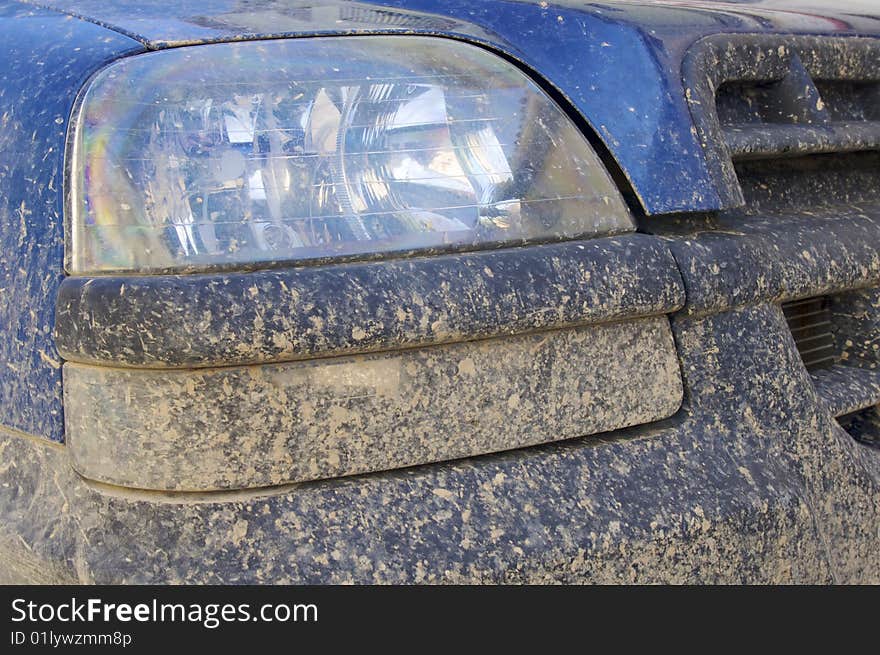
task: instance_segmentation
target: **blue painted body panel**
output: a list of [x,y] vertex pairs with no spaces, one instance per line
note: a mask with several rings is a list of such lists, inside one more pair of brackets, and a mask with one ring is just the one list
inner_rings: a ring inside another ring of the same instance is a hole
[[62,209],[63,161],[68,118],[77,92],[91,73],[116,57],[143,49],[136,41],[97,26],[56,13],[5,2],[0,8],[0,424],[57,441],[63,440],[60,362],[52,336],[56,292],[63,275]]

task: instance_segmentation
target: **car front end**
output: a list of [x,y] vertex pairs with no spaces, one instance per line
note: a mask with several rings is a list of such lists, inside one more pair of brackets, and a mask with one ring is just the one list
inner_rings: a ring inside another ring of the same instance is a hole
[[880,14],[865,0],[832,8],[818,0],[552,2],[324,2],[100,3],[3,3],[0,158],[0,551],[6,581],[113,583],[217,583],[878,582],[880,556]]

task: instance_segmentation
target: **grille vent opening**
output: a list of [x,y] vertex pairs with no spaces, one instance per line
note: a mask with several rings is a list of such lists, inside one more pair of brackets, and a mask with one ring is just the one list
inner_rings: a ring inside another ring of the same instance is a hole
[[839,355],[832,329],[832,317],[829,297],[821,296],[782,304],[782,308],[798,350],[806,368],[810,371],[831,367],[838,361]]
[[880,305],[876,305],[879,289],[866,289],[808,298],[781,304],[782,309],[801,359],[809,373],[814,391],[827,410],[852,437],[863,444],[880,447],[880,360],[876,359],[876,349],[872,347]]
[[742,81],[729,81],[722,84],[716,94],[716,111],[722,128],[751,127],[767,124],[807,124],[822,120],[823,116],[815,108],[822,105],[818,102],[818,91],[810,85],[810,81],[804,73],[799,76],[789,75],[780,80]]
[[839,154],[821,154],[790,158],[736,161],[734,167],[746,202],[751,211],[762,214],[793,210],[797,211],[806,208],[812,211],[822,207],[832,207],[836,205],[880,205],[880,151]]
[[863,444],[871,447],[880,449],[880,405],[844,415],[838,418],[837,420],[841,427],[853,437],[857,441]]
[[843,122],[856,121],[880,121],[880,82],[872,81],[826,80],[816,79],[814,83],[823,101],[830,120]]
[[796,86],[791,86],[788,77],[781,80],[735,81],[723,82],[716,92],[716,111],[722,128],[757,125],[762,123],[779,124],[842,123],[880,121],[880,82],[853,80],[811,80],[805,74]]

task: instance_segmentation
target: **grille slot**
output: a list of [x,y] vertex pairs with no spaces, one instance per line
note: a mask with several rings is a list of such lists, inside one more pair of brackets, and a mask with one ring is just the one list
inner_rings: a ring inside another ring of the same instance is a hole
[[848,122],[853,121],[880,121],[880,82],[872,81],[821,80],[815,80],[815,85],[824,103],[830,121]]
[[821,296],[782,304],[782,308],[798,350],[806,368],[811,371],[831,367],[838,361],[839,357],[832,329],[832,316],[828,297]]
[[880,449],[880,405],[872,407],[839,417],[838,421],[842,428],[848,432],[856,441],[869,446]]
[[815,393],[831,415],[840,418],[844,426],[856,437],[856,426],[849,429],[854,415],[867,427],[858,429],[866,434],[870,433],[880,445],[880,436],[877,432],[880,422],[877,412],[880,407],[880,369],[877,365],[869,334],[874,331],[876,312],[872,299],[876,297],[876,289],[818,296],[782,304],[782,309],[802,360],[809,373]]

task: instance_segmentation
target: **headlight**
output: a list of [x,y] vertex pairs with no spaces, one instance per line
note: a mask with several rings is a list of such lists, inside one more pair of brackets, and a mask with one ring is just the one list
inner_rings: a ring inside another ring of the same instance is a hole
[[373,36],[214,44],[145,54],[118,61],[95,76],[83,97],[75,119],[69,173],[68,269],[73,273],[119,271],[198,270],[251,263],[325,259],[446,248],[464,248],[586,236],[631,230],[634,226],[623,201],[590,145],[561,109],[518,68],[477,47],[436,37]]

